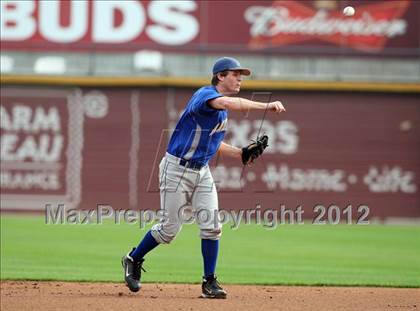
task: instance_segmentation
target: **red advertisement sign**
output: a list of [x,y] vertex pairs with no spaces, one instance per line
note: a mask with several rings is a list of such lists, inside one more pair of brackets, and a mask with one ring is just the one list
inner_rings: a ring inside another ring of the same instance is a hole
[[349,1],[186,1],[126,1],[72,0],[68,1],[4,0],[1,4],[1,37],[2,49],[81,50],[125,50],[134,51],[142,49],[170,50],[196,52],[264,52],[312,54],[356,54],[405,55],[418,56],[419,42],[420,2],[408,0],[388,1],[351,1],[356,13],[352,16],[345,16],[342,11]]
[[[33,207],[47,200],[62,200],[71,205],[76,205],[80,203],[80,189],[77,185],[77,180],[73,178],[76,174],[80,175],[80,161],[81,144],[80,129],[75,125],[80,118],[80,107],[74,104],[66,92],[37,90],[26,92],[9,90],[2,93],[1,106],[1,172],[2,204],[13,207],[19,200],[19,206]],[[75,155],[70,159],[67,155],[71,154]]]
[[328,42],[337,46],[344,45],[354,49],[368,51],[381,51],[390,39],[400,36],[404,36],[407,32],[408,24],[406,20],[401,18],[407,11],[410,5],[410,1],[389,1],[357,6],[357,13],[352,17],[344,16],[340,10],[321,10],[308,6],[296,1],[276,1],[269,7],[251,6],[245,12],[245,18],[251,23],[250,34],[250,46],[260,49],[267,47],[288,45],[301,42],[310,41]]

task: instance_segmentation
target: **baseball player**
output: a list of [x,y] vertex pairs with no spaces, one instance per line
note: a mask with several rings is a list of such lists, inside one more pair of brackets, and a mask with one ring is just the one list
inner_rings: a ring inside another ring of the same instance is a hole
[[256,110],[264,110],[280,113],[286,110],[280,102],[276,101],[267,104],[233,96],[239,92],[243,75],[247,76],[251,74],[250,70],[242,67],[236,59],[229,57],[222,57],[216,61],[213,67],[213,77],[211,81],[212,86],[205,86],[197,90],[192,96],[178,122],[169,142],[166,153],[159,165],[159,181],[161,208],[167,213],[165,221],[155,224],[145,235],[139,245],[122,258],[125,283],[131,291],[136,292],[141,288],[140,280],[142,267],[145,255],[160,244],[168,244],[173,240],[181,229],[184,219],[181,212],[188,206],[197,215],[201,214],[207,216],[203,221],[196,220],[200,228],[201,246],[204,268],[204,274],[202,284],[202,298],[226,298],[227,294],[217,280],[215,273],[219,247],[219,241],[222,231],[217,217],[218,205],[218,197],[208,163],[218,152],[237,159],[246,165],[254,161],[263,152],[267,145],[268,137],[264,136],[248,146],[239,149],[222,141],[225,135],[228,114],[229,110],[243,111]]

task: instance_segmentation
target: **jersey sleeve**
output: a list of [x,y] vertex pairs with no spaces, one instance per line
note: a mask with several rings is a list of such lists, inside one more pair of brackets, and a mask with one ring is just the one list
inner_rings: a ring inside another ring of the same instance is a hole
[[192,107],[192,111],[197,114],[202,114],[211,113],[215,111],[215,109],[211,107],[207,102],[211,100],[220,97],[224,96],[223,95],[219,93],[213,88],[208,87],[210,88],[204,88],[202,89]]

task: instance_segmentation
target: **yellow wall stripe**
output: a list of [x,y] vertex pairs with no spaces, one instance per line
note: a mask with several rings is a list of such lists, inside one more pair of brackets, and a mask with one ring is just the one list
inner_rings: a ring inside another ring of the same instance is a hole
[[[175,77],[103,77],[81,76],[52,76],[18,75],[2,75],[0,81],[2,85],[48,85],[57,86],[122,87],[199,87],[203,85],[210,84],[210,77],[207,79],[200,77],[195,78]],[[344,82],[322,81],[289,81],[267,80],[243,80],[242,89],[253,90],[289,90],[312,91],[344,91],[367,92],[386,92],[409,93],[420,93],[420,83],[390,83],[368,82]]]

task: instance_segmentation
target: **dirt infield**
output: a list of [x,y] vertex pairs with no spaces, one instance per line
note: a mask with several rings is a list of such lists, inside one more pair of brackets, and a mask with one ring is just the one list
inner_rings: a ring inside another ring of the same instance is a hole
[[215,310],[219,309],[228,310],[370,310],[420,310],[420,289],[352,287],[251,286],[225,285],[229,295],[227,300],[212,300],[199,298],[200,290],[200,285],[160,284],[144,284],[140,293],[132,295],[122,283],[81,283],[59,282],[13,281],[1,281],[1,310],[138,310]]

